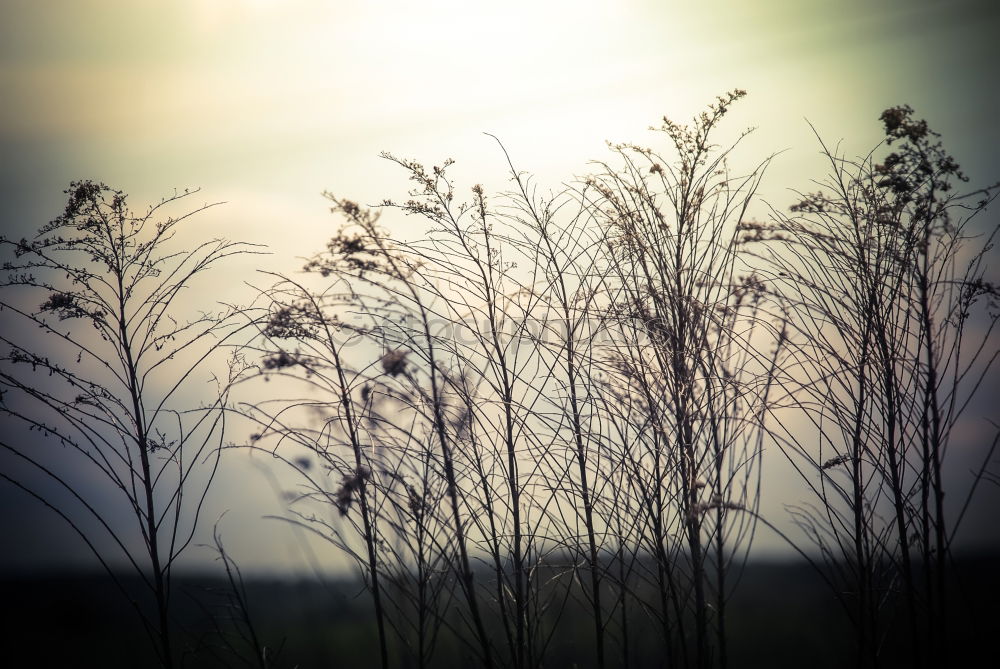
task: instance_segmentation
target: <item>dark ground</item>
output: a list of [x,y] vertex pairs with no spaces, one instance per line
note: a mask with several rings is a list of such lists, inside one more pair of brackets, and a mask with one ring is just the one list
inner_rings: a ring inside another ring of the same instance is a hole
[[[105,576],[65,575],[8,575],[0,579],[0,600],[4,618],[0,635],[0,667],[103,668],[107,669],[156,667],[147,638],[130,603]],[[833,595],[807,565],[796,563],[758,563],[749,565],[729,607],[729,666],[733,669],[761,667],[802,667],[813,669],[855,666],[850,628]],[[369,600],[358,583],[252,579],[247,582],[250,604],[263,645],[280,650],[274,667],[377,667],[377,652]],[[955,570],[962,598],[950,619],[956,667],[992,647],[1000,630],[1000,558],[965,558]],[[189,651],[184,667],[248,667],[226,649],[209,613],[224,621],[225,581],[189,576],[176,580],[175,614],[186,628]],[[589,621],[577,610],[567,609],[556,644],[551,647],[547,667],[590,666],[593,634]],[[632,661],[640,666],[658,666],[658,637],[638,621],[633,631]],[[441,643],[438,666],[471,666],[460,649]],[[894,666],[895,650],[911,642],[902,632],[886,641],[887,666]],[[226,639],[237,640],[229,626]]]

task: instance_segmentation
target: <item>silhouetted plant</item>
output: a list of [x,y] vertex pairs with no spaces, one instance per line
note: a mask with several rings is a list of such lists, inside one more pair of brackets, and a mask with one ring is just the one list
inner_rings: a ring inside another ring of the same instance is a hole
[[212,634],[206,648],[220,666],[247,666],[262,669],[274,669],[284,665],[280,662],[284,641],[276,648],[267,645],[258,626],[242,570],[236,560],[224,546],[219,528],[221,518],[214,525],[211,549],[215,552],[217,561],[221,563],[225,577],[225,586],[220,588],[210,588],[205,591],[209,598],[204,602],[195,596],[195,601],[207,614],[212,626]]
[[[449,174],[450,161],[433,168],[385,154],[404,169],[414,187],[407,201],[382,205],[425,220],[430,230],[417,240],[395,240],[378,225],[378,212],[328,195],[344,224],[299,280],[282,277],[265,293],[272,305],[261,327],[262,372],[276,381],[293,378],[311,390],[308,397],[251,402],[245,410],[259,425],[252,448],[269,451],[301,473],[302,488],[291,492],[290,519],[326,537],[356,560],[372,593],[383,664],[390,662],[390,629],[418,667],[431,663],[439,628],[455,638],[484,666],[540,667],[544,663],[569,601],[579,598],[592,618],[596,664],[604,666],[608,634],[616,637],[624,664],[629,665],[628,610],[659,619],[669,659],[690,666],[725,665],[725,605],[731,590],[726,576],[753,536],[762,419],[783,335],[780,325],[760,320],[763,285],[755,275],[737,277],[736,231],[756,191],[764,164],[735,177],[709,135],[740,92],[722,98],[690,128],[664,121],[675,158],[632,146],[615,147],[623,163],[576,187],[541,197],[529,178],[511,166],[512,191],[490,198],[476,185],[468,201],[460,200]],[[313,452],[321,471],[301,468],[295,446]],[[660,596],[653,603],[645,595],[651,582]],[[450,614],[459,601],[466,616]]]
[[[128,207],[125,194],[93,181],[72,182],[65,211],[30,240],[0,242],[15,257],[2,266],[8,276],[0,284],[0,305],[5,323],[0,331],[0,384],[6,427],[0,446],[6,454],[2,477],[59,514],[82,539],[129,599],[119,579],[119,561],[140,577],[156,607],[152,616],[141,602],[132,601],[164,667],[178,664],[170,614],[171,576],[177,560],[193,539],[208,491],[218,466],[229,387],[246,370],[236,347],[223,359],[238,330],[230,307],[184,320],[184,302],[202,274],[230,256],[253,252],[252,246],[217,239],[181,248],[171,242],[182,222],[212,205],[204,205],[175,217],[167,215],[168,208],[194,192],[177,193],[137,215]],[[128,526],[119,519],[123,514],[136,524]]]
[[[651,559],[632,564],[641,570],[651,563],[658,602],[643,605],[660,620],[667,658],[686,666],[726,666],[725,606],[732,590],[726,574],[744,557],[754,530],[760,472],[762,421],[770,402],[769,393],[785,336],[780,317],[771,321],[761,307],[766,285],[738,258],[738,236],[768,160],[741,175],[732,173],[726,161],[745,133],[727,148],[711,143],[717,124],[744,92],[737,90],[720,98],[687,127],[665,118],[661,128],[672,154],[630,144],[613,147],[620,161],[586,183],[591,213],[607,232],[601,286],[610,296],[603,317],[612,324],[602,350],[606,410],[629,437],[622,442],[626,449],[607,455],[616,461],[624,485],[605,513],[608,527],[622,527],[620,516],[643,518],[642,524],[617,540],[625,543],[638,532],[639,545],[629,549]],[[673,541],[683,535],[683,549]]]
[[[260,370],[266,380],[275,379],[301,383],[310,397],[277,397],[244,405],[244,414],[257,424],[256,432],[250,436],[250,448],[269,452],[301,475],[302,487],[289,495],[290,520],[338,546],[359,564],[373,597],[378,635],[381,667],[390,666],[378,551],[381,542],[371,489],[373,447],[366,422],[367,394],[357,398],[365,379],[364,371],[357,371],[344,356],[344,349],[357,337],[330,308],[340,302],[341,296],[329,290],[314,291],[292,279],[278,276],[275,285],[264,293],[269,305],[263,320],[250,319],[259,324],[263,358]],[[317,516],[307,505],[318,500],[337,512],[334,517]],[[362,537],[364,544],[359,554],[350,534],[345,534],[337,522],[338,517]],[[318,466],[312,467],[313,460],[302,452],[315,456]],[[351,512],[357,502],[358,512]]]
[[[992,336],[998,319],[998,289],[984,280],[985,263],[996,229],[974,240],[972,221],[997,194],[994,188],[961,196],[953,191],[955,182],[966,180],[931,130],[906,107],[892,107],[881,114],[889,152],[877,163],[875,156],[880,147],[862,159],[850,160],[820,142],[831,169],[819,192],[803,195],[790,216],[775,211],[774,223],[744,225],[744,239],[768,259],[775,295],[790,313],[791,355],[781,380],[813,428],[808,438],[789,430],[775,436],[814,496],[814,502],[797,509],[796,516],[825,562],[827,576],[850,614],[857,633],[859,666],[876,666],[898,602],[902,604],[916,666],[940,666],[948,661],[947,570],[953,539],[983,470],[959,493],[965,497],[955,517],[945,508],[944,472],[953,431],[997,356]],[[996,446],[996,439],[983,459],[985,468]]]

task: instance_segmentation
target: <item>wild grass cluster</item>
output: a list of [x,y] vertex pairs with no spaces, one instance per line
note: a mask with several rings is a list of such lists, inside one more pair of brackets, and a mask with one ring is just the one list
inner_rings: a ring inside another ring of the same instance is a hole
[[[996,440],[975,447],[982,463],[945,503],[948,459],[966,410],[996,358],[997,289],[986,279],[994,229],[980,219],[997,192],[956,193],[964,177],[931,130],[905,106],[882,114],[886,141],[862,159],[849,159],[823,144],[830,174],[788,211],[766,208],[757,195],[771,156],[740,170],[730,167],[747,132],[720,146],[717,127],[744,92],[734,90],[686,125],[663,119],[657,149],[620,143],[582,179],[546,192],[508,159],[510,191],[458,190],[450,161],[433,167],[385,153],[410,179],[409,195],[372,208],[326,193],[341,227],[298,273],[258,273],[251,305],[183,317],[183,289],[228,255],[257,250],[217,240],[186,252],[168,250],[169,235],[184,216],[160,222],[128,211],[123,194],[87,181],[72,185],[68,210],[33,241],[3,242],[15,255],[0,291],[5,317],[2,383],[5,419],[71,448],[102,475],[135,520],[120,527],[79,493],[73,477],[50,465],[43,441],[4,437],[4,478],[50,506],[72,524],[112,575],[120,562],[91,533],[105,531],[148,587],[156,613],[137,605],[162,667],[181,666],[170,611],[170,570],[190,541],[223,446],[259,453],[298,482],[287,491],[286,521],[336,546],[355,565],[371,601],[372,655],[382,667],[466,666],[536,668],[569,644],[581,649],[581,667],[728,667],[727,608],[757,532],[784,536],[828,584],[854,631],[858,666],[943,666],[949,656],[950,566],[956,534],[979,483],[996,484],[990,469]],[[219,639],[233,639],[221,655],[259,667],[279,666],[274,651],[256,635],[239,568],[217,539],[216,546],[231,587]],[[760,514],[764,449],[783,453],[801,479],[802,497],[789,500],[800,535],[781,530],[786,520]],[[184,408],[183,384],[218,369],[211,401]],[[398,238],[379,222],[386,215],[410,217],[414,237]],[[904,628],[913,646],[902,651],[884,640]],[[56,343],[43,351],[32,337],[39,327]],[[71,493],[61,506],[45,493],[55,486]]]

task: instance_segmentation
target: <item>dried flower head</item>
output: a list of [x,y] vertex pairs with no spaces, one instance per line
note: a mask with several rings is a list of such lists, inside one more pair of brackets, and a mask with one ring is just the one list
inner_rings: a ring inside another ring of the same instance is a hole
[[370,471],[362,466],[352,475],[345,475],[343,479],[340,487],[335,493],[335,503],[341,515],[345,516],[348,512],[354,500],[354,495],[356,491],[360,494],[362,490],[364,482],[370,477]]
[[381,364],[385,373],[393,377],[397,376],[405,371],[405,359],[409,352],[401,349],[397,349],[387,353],[381,358]]
[[848,462],[850,458],[846,455],[839,455],[829,459],[822,464],[821,469],[826,470]]

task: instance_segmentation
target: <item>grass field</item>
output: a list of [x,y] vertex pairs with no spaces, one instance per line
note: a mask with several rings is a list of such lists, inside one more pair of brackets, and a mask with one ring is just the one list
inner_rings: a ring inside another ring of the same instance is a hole
[[[4,667],[129,668],[156,666],[154,655],[134,612],[108,579],[84,574],[4,576],[0,586],[5,621],[1,638]],[[806,564],[760,562],[749,564],[731,602],[729,633],[730,667],[853,667],[854,663],[850,625],[832,595]],[[250,578],[246,583],[251,609],[262,644],[279,651],[274,667],[370,667],[375,661],[377,650],[369,599],[358,583],[347,580],[324,582]],[[982,656],[991,648],[1000,618],[996,605],[1000,589],[999,559],[982,556],[961,561],[952,572],[965,602],[952,607],[949,623],[953,640],[954,665]],[[180,579],[173,611],[187,635],[183,667],[250,666],[223,648],[222,637],[211,621],[210,612],[225,623],[225,609],[219,607],[226,582],[189,575]],[[590,667],[591,637],[586,611],[569,608],[560,622],[561,629],[547,655],[546,667]],[[630,646],[630,665],[637,667],[659,667],[657,634],[643,628],[641,617],[636,615]],[[882,654],[885,666],[903,666],[901,648],[908,642],[901,620],[894,633],[887,637]],[[472,666],[461,649],[444,636],[437,650],[438,667]],[[621,666],[621,657],[612,643],[611,666]]]

